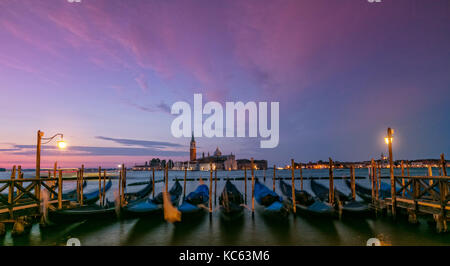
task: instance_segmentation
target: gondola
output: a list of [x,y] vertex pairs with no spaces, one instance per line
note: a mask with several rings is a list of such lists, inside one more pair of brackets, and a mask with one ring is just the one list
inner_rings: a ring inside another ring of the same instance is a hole
[[49,212],[50,221],[54,223],[69,222],[73,222],[85,220],[98,218],[105,219],[116,218],[116,206],[115,202],[111,202],[106,199],[105,205],[92,204],[88,205],[84,205],[76,208],[70,209],[65,209]]
[[[156,197],[152,198],[148,198],[148,197],[141,199],[129,204],[122,209],[126,212],[131,215],[138,215],[140,216],[153,214],[162,213],[163,209],[163,195],[161,191]],[[170,190],[169,192],[173,206],[177,207],[182,193],[182,188],[178,180],[177,180]]]
[[[97,189],[93,191],[88,193],[83,193],[83,204],[88,205],[95,203],[99,199],[100,195],[100,191]],[[67,194],[65,198],[63,193],[63,200],[77,201],[78,200],[77,198],[76,191],[75,189],[75,194],[68,195]],[[106,184],[104,190],[107,191],[112,187],[112,182],[110,178],[109,180]]]
[[[105,200],[105,205],[95,204],[89,204],[78,207],[79,208],[69,209],[57,210],[50,213],[50,220],[57,223],[60,222],[77,221],[96,218],[108,219],[109,218],[114,218],[117,216],[116,213],[117,208],[115,202]],[[125,199],[126,197],[128,203],[136,201],[148,196],[151,191],[147,185],[142,189],[138,191],[133,193],[129,193],[125,194]],[[84,197],[87,197],[87,201],[84,200],[84,203],[91,201],[93,201],[96,196],[98,200],[99,194],[97,190],[93,192],[84,194]],[[105,192],[112,186],[112,182],[113,181],[109,180],[105,188]],[[151,188],[153,186],[150,184]]]
[[220,211],[222,217],[226,220],[232,220],[237,218],[242,217],[244,210],[244,199],[242,194],[230,180],[227,180],[223,191],[219,197]]
[[[356,214],[360,215],[369,213],[369,206],[362,202],[356,201],[352,199],[351,195],[347,195],[336,189],[334,191],[335,197],[334,205],[335,203],[335,208],[339,208],[339,203],[341,204],[340,208],[342,209],[342,213],[345,215],[353,214],[352,215]],[[311,180],[311,187],[316,196],[320,198],[323,202],[328,202],[329,198],[329,189],[323,185],[319,183],[314,180]]]
[[[373,201],[372,200],[371,192],[372,194],[371,188],[368,188],[361,185],[355,182],[355,190],[359,197],[360,196],[364,201],[369,202]],[[379,198],[382,199],[391,197],[391,189],[390,185],[384,182],[381,182],[380,185],[379,194]],[[345,181],[348,187],[351,188],[351,181],[347,180]],[[400,192],[401,188],[397,188],[397,195],[401,195],[402,193]],[[405,191],[405,196],[409,197],[410,193],[406,192]]]
[[125,200],[126,202],[131,203],[137,200],[143,199],[144,198],[148,196],[153,190],[153,186],[152,182],[148,182],[150,183],[143,183],[146,184],[142,189],[136,192],[131,192],[125,193]]
[[[304,190],[297,190],[296,188],[295,193],[296,209],[299,213],[303,213],[309,215],[323,217],[332,217],[336,215],[335,209],[328,203],[324,202],[317,198],[314,198],[311,194]],[[292,203],[292,186],[287,184],[282,180],[280,180],[280,188],[283,195],[285,195]]]
[[183,202],[178,208],[178,209],[182,214],[182,215],[198,213],[203,213],[203,210],[208,206],[209,200],[209,191],[208,186],[204,184],[200,184],[196,189],[195,191],[189,193],[183,201]]
[[254,188],[254,195],[256,202],[264,207],[264,211],[263,214],[266,215],[286,216],[288,212],[287,206],[283,202],[283,198],[273,191],[268,188],[263,184],[256,180]]
[[[371,189],[365,187],[355,182],[355,190],[356,194],[366,202],[369,203],[372,201],[371,190]],[[351,183],[349,180],[345,180],[346,185],[351,189]]]

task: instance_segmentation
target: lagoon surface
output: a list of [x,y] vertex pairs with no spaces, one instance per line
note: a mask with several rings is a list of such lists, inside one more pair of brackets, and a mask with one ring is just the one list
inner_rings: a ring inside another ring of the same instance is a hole
[[[422,217],[419,225],[412,225],[407,222],[407,217],[399,216],[395,222],[385,215],[367,218],[345,218],[332,220],[312,218],[299,215],[290,215],[284,220],[275,220],[262,215],[260,207],[257,203],[254,218],[248,209],[242,219],[229,222],[222,220],[217,210],[210,217],[207,213],[195,220],[185,220],[180,223],[172,224],[165,222],[162,215],[143,218],[130,218],[103,220],[92,220],[69,224],[63,224],[41,229],[39,224],[34,224],[28,234],[18,237],[12,237],[9,229],[6,236],[0,238],[0,245],[64,245],[69,238],[78,238],[82,245],[104,246],[115,245],[249,245],[253,246],[272,245],[365,245],[368,239],[374,237],[382,238],[387,243],[393,245],[450,245],[450,234],[436,234],[434,223],[430,224]],[[243,171],[218,171],[217,201],[225,183],[224,178],[229,178],[244,177]],[[139,172],[127,171],[127,184],[150,180],[151,172]],[[303,178],[314,177],[328,178],[328,169],[319,170],[303,170]],[[188,178],[203,178],[206,184],[209,185],[209,172],[199,171],[188,171]],[[368,169],[356,169],[356,176],[365,177],[356,181],[369,188]],[[183,179],[184,171],[169,171],[170,187],[176,178]],[[336,179],[335,184],[337,188],[346,193],[350,193],[349,188],[345,185],[344,180]],[[118,186],[117,179],[114,179],[113,188],[106,193],[109,200],[114,201],[114,193]],[[266,170],[266,185],[272,189],[273,170]],[[349,177],[349,169],[335,169],[334,174],[338,177]],[[85,193],[98,189],[98,181],[89,181]],[[188,181],[186,186],[187,194],[196,188],[198,181]],[[290,177],[292,173],[288,170],[277,170],[277,177]],[[427,173],[427,169],[411,169],[411,175],[423,175]],[[247,182],[248,204],[251,207],[251,180]],[[243,193],[244,189],[244,180],[234,180],[233,182]],[[255,172],[260,181],[263,182],[264,171],[260,170]],[[304,180],[304,188],[312,193],[309,180]],[[143,186],[128,186],[128,192],[139,190]],[[156,185],[156,192],[160,192],[164,185],[159,181]],[[156,180],[162,180],[163,173],[156,171]],[[10,172],[2,172],[0,178],[9,178]],[[64,188],[74,187],[74,182],[66,182]],[[382,175],[387,177],[390,169],[383,169]],[[328,187],[328,180],[322,179],[318,181]],[[25,178],[33,176],[34,172],[25,172]],[[296,179],[296,188],[300,187],[300,181]],[[432,174],[437,175],[439,170],[434,169]],[[281,194],[277,182],[276,191]],[[213,189],[213,207],[215,201]],[[299,170],[294,173],[299,177]],[[246,176],[251,177],[249,170]],[[389,183],[388,178],[382,181]]]

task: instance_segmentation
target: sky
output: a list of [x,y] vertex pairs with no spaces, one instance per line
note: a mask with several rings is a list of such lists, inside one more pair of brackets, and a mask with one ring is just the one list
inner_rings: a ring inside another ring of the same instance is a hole
[[42,130],[47,138],[61,132],[69,146],[65,151],[56,150],[56,140],[43,146],[42,167],[50,167],[56,160],[61,167],[97,166],[110,167],[122,163],[130,165],[140,164],[154,157],[188,160],[190,138],[175,138],[169,129],[175,116],[170,113],[172,104],[178,101],[193,103],[194,93],[202,93],[204,103],[215,100],[223,105],[229,101],[279,102],[280,142],[275,149],[260,149],[260,138],[197,138],[197,154],[212,152],[218,146],[224,154],[234,153],[237,158],[267,159],[270,165],[288,163],[291,158],[303,162],[326,160],[330,157],[337,161],[361,161],[379,157],[388,150],[383,141],[388,127],[394,128],[394,159],[438,158],[444,152],[450,159],[450,1],[386,0],[376,3],[363,0],[270,0],[167,0],[83,0],[79,3],[71,3],[66,0],[1,0],[0,5],[0,167],[11,168],[13,164],[34,168],[37,130]]

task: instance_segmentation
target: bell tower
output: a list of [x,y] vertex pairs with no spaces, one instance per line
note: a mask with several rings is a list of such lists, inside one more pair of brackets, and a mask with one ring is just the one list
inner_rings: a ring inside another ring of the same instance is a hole
[[192,136],[190,144],[190,161],[196,161],[196,143],[195,141],[193,132],[192,131]]

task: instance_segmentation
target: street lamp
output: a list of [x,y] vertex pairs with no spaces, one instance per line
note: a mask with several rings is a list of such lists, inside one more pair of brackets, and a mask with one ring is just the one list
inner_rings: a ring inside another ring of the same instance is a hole
[[396,215],[396,186],[394,176],[394,172],[392,146],[393,137],[391,136],[394,134],[394,130],[388,127],[387,132],[387,136],[385,139],[386,144],[388,144],[389,155],[390,173],[391,189],[392,209],[392,213],[395,218]]
[[[55,137],[59,136],[61,140],[57,141],[57,146],[61,149],[63,149],[67,147],[67,143],[65,142],[63,138],[63,134],[59,133],[54,135],[53,136],[48,138],[44,138],[44,132],[38,130],[37,135],[37,143],[36,162],[36,178],[40,178],[40,159],[41,149],[41,145],[46,144],[47,144],[52,141]],[[46,141],[43,144],[42,141]]]

